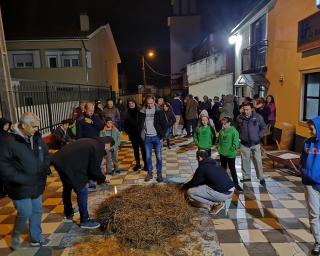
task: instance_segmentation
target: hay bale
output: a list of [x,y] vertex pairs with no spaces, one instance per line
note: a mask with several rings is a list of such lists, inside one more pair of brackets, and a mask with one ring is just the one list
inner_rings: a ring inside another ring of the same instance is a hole
[[101,223],[106,234],[114,234],[119,240],[123,244],[136,248],[149,248],[153,245],[160,245],[183,230],[189,224],[191,219],[194,215],[192,208],[186,202],[183,193],[175,186],[155,185],[149,186],[134,186],[122,191],[118,194],[111,197],[101,204],[97,211],[97,218]]

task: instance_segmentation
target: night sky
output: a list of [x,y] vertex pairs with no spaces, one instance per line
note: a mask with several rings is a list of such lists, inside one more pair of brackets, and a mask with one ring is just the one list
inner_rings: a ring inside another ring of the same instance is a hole
[[[47,27],[49,22],[55,22],[59,23],[57,19],[63,21],[72,15],[78,19],[79,12],[87,12],[89,16],[104,22],[109,22],[119,51],[122,62],[120,70],[126,72],[129,85],[132,89],[137,85],[142,83],[141,72],[141,64],[139,55],[151,48],[156,51],[156,58],[148,61],[159,73],[170,74],[170,40],[169,29],[167,25],[167,18],[172,12],[170,4],[171,0],[68,0],[64,1],[60,0],[0,0],[5,28],[5,33],[9,35],[18,29],[26,31],[33,29],[38,24],[43,24]],[[198,8],[199,12],[202,16],[202,32],[204,37],[209,32],[216,32],[228,36],[228,32],[237,24],[251,5],[258,0],[198,0]],[[168,84],[169,80],[154,75],[149,71],[147,71],[148,78],[154,83],[158,85]],[[30,23],[30,28],[25,24]]]

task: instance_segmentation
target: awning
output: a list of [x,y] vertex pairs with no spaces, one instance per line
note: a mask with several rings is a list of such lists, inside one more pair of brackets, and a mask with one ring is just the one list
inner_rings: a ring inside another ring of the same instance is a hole
[[252,88],[258,87],[262,86],[268,89],[270,82],[266,79],[264,75],[258,74],[241,74],[237,79],[235,83],[235,86],[248,86]]

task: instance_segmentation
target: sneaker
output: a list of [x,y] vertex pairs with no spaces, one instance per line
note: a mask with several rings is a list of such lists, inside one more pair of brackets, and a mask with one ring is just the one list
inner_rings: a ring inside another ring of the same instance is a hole
[[139,164],[135,165],[135,167],[133,169],[134,172],[139,171],[141,169],[141,165]]
[[30,245],[33,247],[37,247],[48,246],[48,245],[50,242],[50,240],[48,239],[43,239],[40,241],[32,241]]
[[158,175],[156,179],[156,180],[158,183],[163,182],[163,178],[162,175]]
[[260,184],[263,186],[266,184],[264,179],[262,179],[261,181],[260,179]]
[[210,213],[215,215],[219,213],[220,211],[224,209],[225,204],[224,202],[221,202],[214,204],[209,211]]
[[245,182],[250,182],[252,180],[250,179],[240,179],[240,182],[244,183]]
[[96,191],[96,185],[94,184],[89,184],[88,188],[89,192],[93,192]]
[[80,228],[87,229],[95,229],[99,228],[101,224],[95,221],[91,220],[87,221],[89,222],[82,223],[80,224]]
[[149,174],[147,174],[146,179],[145,177],[144,181],[147,182],[153,179],[152,173],[151,175]]
[[243,192],[243,190],[239,185],[235,185],[235,190],[238,192]]
[[116,176],[120,175],[120,171],[118,170],[114,170],[113,175]]
[[12,237],[12,239],[10,247],[13,251],[19,249],[20,247],[20,240],[21,239],[17,238]]
[[314,246],[311,252],[311,255],[320,255],[320,244],[316,242],[314,245]]
[[110,181],[112,177],[112,175],[108,174],[105,176],[105,181],[106,183],[110,183]]

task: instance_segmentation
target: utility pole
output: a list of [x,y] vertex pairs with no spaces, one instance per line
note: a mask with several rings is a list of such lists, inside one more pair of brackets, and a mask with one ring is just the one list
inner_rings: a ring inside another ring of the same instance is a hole
[[2,112],[2,116],[9,118],[12,122],[16,122],[17,118],[15,108],[15,103],[11,82],[10,69],[8,61],[8,58],[4,34],[2,18],[1,9],[0,10],[0,53],[1,57],[0,62],[0,92]]
[[142,56],[142,68],[143,82],[144,88],[146,85],[146,77],[145,68],[145,64],[144,53]]

